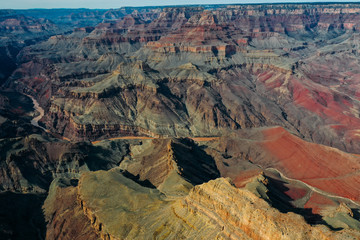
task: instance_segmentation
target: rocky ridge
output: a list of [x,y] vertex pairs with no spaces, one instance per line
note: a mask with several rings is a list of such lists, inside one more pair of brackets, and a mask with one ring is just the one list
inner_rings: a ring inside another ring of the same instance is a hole
[[[231,185],[227,180],[220,178],[195,187],[190,191],[188,196],[181,199],[169,201],[158,190],[150,190],[135,184],[123,177],[115,170],[108,172],[99,172],[83,175],[79,183],[78,192],[79,203],[82,207],[86,216],[90,219],[92,225],[103,239],[123,239],[127,238],[140,239],[150,239],[154,237],[163,239],[180,238],[192,239],[200,235],[212,239],[265,239],[275,237],[279,239],[350,239],[358,237],[357,232],[348,230],[332,234],[326,227],[311,227],[300,217],[291,213],[284,214],[270,208],[266,202],[245,189],[238,189]],[[125,188],[121,191],[101,191],[101,183],[116,189]],[[116,210],[117,214],[109,214],[109,209]],[[100,184],[99,187],[94,188],[94,184]],[[283,224],[274,224],[280,220]],[[134,221],[127,221],[130,217]],[[142,211],[138,212],[139,207]]]
[[[37,115],[27,97],[10,91],[0,92],[0,157],[0,201],[12,199],[20,208],[2,212],[0,235],[7,238],[94,239],[158,238],[163,239],[203,237],[207,239],[264,239],[274,237],[281,239],[359,239],[359,163],[357,82],[358,70],[358,4],[278,4],[272,5],[257,5],[157,8],[128,8],[106,11],[89,11],[83,10],[46,13],[50,20],[40,19],[41,10],[14,17],[14,11],[0,11],[0,16],[4,19],[4,35],[16,34],[22,39],[29,38],[31,46],[22,45],[11,55],[16,67],[3,87],[35,96],[47,114],[40,123],[44,130],[29,123]],[[58,32],[53,29],[73,21],[68,33]],[[23,235],[16,235],[20,221],[26,227]],[[22,198],[32,202],[33,210],[23,206]],[[21,211],[37,217],[22,217]],[[40,208],[42,204],[45,216],[44,221]],[[39,31],[45,34],[35,39]]]
[[[216,7],[205,10],[201,8],[167,8],[145,12],[135,11],[121,19],[78,31],[66,36],[56,36],[45,42],[23,50],[20,56],[21,65],[7,83],[19,90],[38,95],[38,101],[51,113],[43,120],[50,129],[72,139],[96,139],[104,135],[138,134],[174,136],[204,136],[221,135],[222,131],[253,127],[279,125],[308,140],[356,153],[359,145],[351,138],[356,137],[358,104],[354,97],[348,97],[356,75],[356,60],[357,4],[333,5],[291,5],[274,5],[274,11],[269,7],[251,6]],[[333,54],[347,58],[354,66],[350,72],[342,72],[325,66],[342,65],[332,58]],[[314,61],[323,71],[321,75],[314,75],[312,68]]]

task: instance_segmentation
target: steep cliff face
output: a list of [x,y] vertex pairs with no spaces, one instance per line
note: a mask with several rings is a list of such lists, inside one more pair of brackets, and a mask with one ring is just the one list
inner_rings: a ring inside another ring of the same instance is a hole
[[85,216],[83,211],[77,201],[77,180],[70,180],[61,178],[57,178],[51,185],[48,196],[44,204],[43,209],[47,224],[48,222],[46,233],[46,239],[75,239],[79,240],[84,239],[100,239],[91,225],[89,219]]
[[141,145],[132,145],[130,149],[131,152],[130,157],[121,162],[120,168],[136,177],[139,181],[146,182],[155,187],[159,188],[164,192],[176,192],[176,186],[180,186],[179,182],[181,183],[188,182],[187,186],[200,184],[221,176],[212,157],[200,148],[198,146],[195,142],[189,139],[156,139],[154,140],[143,140]]
[[[82,174],[77,189],[77,212],[81,208],[95,232],[103,239],[185,238],[190,239],[201,236],[210,239],[271,239],[275,237],[281,239],[347,239],[358,238],[359,220],[357,216],[359,207],[357,200],[341,191],[333,191],[333,186],[345,186],[340,189],[355,193],[359,192],[347,184],[356,180],[358,157],[337,150],[303,141],[279,128],[245,130],[230,135],[223,139],[216,139],[198,145],[189,140],[164,139],[144,140],[130,147],[130,153],[121,163],[119,167],[106,171],[89,172]],[[67,221],[59,214],[49,221],[52,230],[65,235],[65,230],[55,226],[56,222]],[[53,190],[63,191],[64,201],[75,191],[73,187],[60,188],[53,183]],[[312,172],[328,175],[327,179],[313,177]],[[218,176],[231,177],[235,185],[230,184],[228,180],[220,178],[211,181]],[[49,208],[48,203],[56,201],[49,195],[45,209]],[[63,205],[64,209],[74,209],[75,206]],[[312,155],[311,166],[307,162],[309,158],[308,154]],[[323,165],[325,161],[335,162],[327,166]],[[350,168],[339,167],[339,162]],[[325,184],[318,184],[325,179]],[[295,164],[292,159],[298,159]]]
[[16,14],[12,12],[8,14],[0,14],[0,34],[1,38],[0,43],[0,86],[9,77],[16,68],[17,64],[16,57],[22,48],[27,45],[48,37],[57,32],[62,32],[58,27],[49,21],[42,19],[38,19]]
[[46,193],[52,180],[57,177],[61,177],[78,178],[83,171],[109,169],[119,164],[128,153],[129,143],[123,142],[110,146],[106,144],[93,145],[85,142],[70,142],[59,135],[54,134],[50,132],[46,132],[30,123],[31,119],[38,115],[34,108],[31,99],[24,95],[20,95],[14,92],[0,92],[0,147],[1,151],[0,158],[0,191],[10,191],[28,193]]
[[65,143],[54,143],[48,142],[38,135],[33,135],[22,139],[10,139],[1,141],[1,146],[4,151],[0,159],[1,163],[1,171],[0,175],[1,183],[0,187],[2,191],[30,192],[41,193],[46,193],[51,182],[56,176],[78,177],[82,166],[84,166],[85,153],[79,150],[79,146]]
[[[10,67],[8,72],[0,72],[7,80],[4,86],[34,96],[46,112],[40,122],[45,129],[30,123],[36,113],[29,98],[9,91],[0,91],[0,190],[31,194],[34,210],[24,206],[21,200],[15,202],[20,212],[33,213],[39,218],[34,219],[27,217],[22,220],[6,211],[0,217],[0,233],[6,237],[15,236],[20,223],[36,222],[33,230],[26,228],[30,235],[45,236],[50,239],[195,239],[207,239],[360,239],[359,172],[360,168],[359,121],[359,19],[359,4],[281,4],[277,5],[254,5],[158,8],[126,8],[110,10],[60,10],[44,14],[51,20],[38,19],[43,10],[34,10],[22,16],[13,11],[0,10],[0,36],[7,36],[6,43],[18,36],[19,40],[0,49],[0,54]],[[48,196],[44,204],[45,221],[39,209],[47,192]],[[67,33],[60,27],[70,23]]]
[[[328,145],[347,151],[359,152],[359,145],[351,138],[356,137],[358,104],[355,98],[356,94],[351,86],[356,86],[357,49],[356,45],[358,9],[357,4],[337,5],[307,5],[241,6],[219,7],[205,10],[201,8],[179,8],[151,9],[147,11],[135,11],[121,19],[102,23],[94,28],[79,29],[70,35],[53,37],[46,42],[24,49],[19,57],[21,64],[7,83],[19,90],[37,94],[41,104],[51,113],[43,120],[49,128],[72,139],[95,139],[102,136],[131,135],[159,135],[178,136],[221,135],[223,131],[252,127],[279,125],[310,141]],[[354,66],[350,69],[344,67],[336,60],[345,58]],[[321,70],[321,74],[314,74],[314,66]]]
[[[195,187],[189,192],[188,196],[175,200],[169,200],[157,190],[147,189],[125,178],[115,170],[108,172],[98,172],[84,175],[79,182],[78,196],[79,202],[85,213],[90,219],[92,225],[98,232],[102,239],[147,239],[158,238],[165,239],[180,238],[193,239],[201,237],[209,239],[335,239],[350,239],[359,237],[358,232],[347,230],[335,233],[323,226],[312,227],[305,222],[303,218],[292,213],[284,214],[270,207],[269,204],[246,189],[238,189],[231,185],[228,180],[220,178]],[[112,189],[105,190],[100,186],[108,186]]]
[[30,10],[1,10],[0,15],[0,64],[0,85],[2,85],[5,81],[13,72],[17,67],[19,62],[17,56],[24,47],[38,43],[46,40],[52,36],[62,34],[67,34],[71,32],[87,32],[103,20],[117,19],[128,14],[129,9],[105,10],[73,9],[58,9],[54,10],[44,9],[34,9]]

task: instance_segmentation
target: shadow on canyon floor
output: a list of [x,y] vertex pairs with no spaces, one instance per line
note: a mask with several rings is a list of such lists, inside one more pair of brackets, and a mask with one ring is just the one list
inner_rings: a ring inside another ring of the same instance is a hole
[[279,210],[280,212],[285,213],[292,212],[299,215],[303,216],[306,222],[311,225],[324,225],[328,227],[334,231],[342,230],[342,228],[335,228],[331,226],[325,221],[324,221],[322,216],[318,214],[313,213],[313,208],[302,208],[296,207],[291,204],[292,198],[285,194],[289,189],[284,181],[278,180],[267,176],[268,182],[269,180],[268,187],[269,191],[267,194],[271,205]]
[[45,195],[29,194],[24,194],[5,192],[0,194],[0,204],[2,207],[0,210],[0,238],[5,240],[9,239],[13,240],[34,239],[45,239],[46,231],[46,225],[43,213],[42,208],[43,203],[46,197]]

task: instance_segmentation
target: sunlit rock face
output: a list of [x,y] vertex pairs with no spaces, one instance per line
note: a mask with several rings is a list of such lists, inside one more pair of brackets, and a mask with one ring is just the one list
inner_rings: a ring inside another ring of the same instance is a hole
[[[0,239],[279,239],[360,239],[360,143],[359,60],[360,4],[276,4],[272,5],[219,5],[215,6],[126,8],[107,10],[0,10],[0,168],[0,201],[4,206],[14,203],[14,208],[0,209]],[[40,117],[39,125],[32,123]]]
[[[265,201],[246,189],[239,189],[230,184],[228,179],[219,178],[197,186],[191,189],[186,197],[169,198],[157,189],[152,189],[141,186],[114,170],[107,172],[100,171],[95,173],[85,174],[80,180],[78,187],[78,204],[83,210],[83,214],[89,218],[92,226],[102,239],[171,239],[175,238],[194,239],[201,237],[212,239],[334,239],[349,239],[359,237],[359,232],[348,230],[344,230],[336,233],[323,226],[312,227],[304,221],[302,217],[293,213],[282,213],[272,207]],[[68,187],[69,191],[74,191],[74,188]],[[102,186],[108,186],[107,191]],[[256,178],[254,182],[261,181]]]
[[18,54],[19,66],[7,82],[12,86],[35,95],[48,112],[43,121],[49,129],[73,139],[94,139],[122,134],[179,136],[220,135],[223,131],[262,126],[279,125],[308,140],[353,152],[359,152],[357,128],[359,128],[357,91],[358,25],[358,4],[314,5],[296,5],[245,6],[221,6],[205,9],[200,7],[155,9],[119,13],[128,15],[112,21],[108,20],[93,27],[79,28],[67,35],[56,35],[43,42],[24,49]]

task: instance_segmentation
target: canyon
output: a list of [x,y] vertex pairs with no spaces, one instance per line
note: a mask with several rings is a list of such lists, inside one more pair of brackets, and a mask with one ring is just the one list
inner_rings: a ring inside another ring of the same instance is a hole
[[128,7],[107,10],[63,9],[0,10],[0,201],[7,205],[13,202],[15,207],[0,208],[0,239],[302,239],[360,239],[360,71],[360,3],[315,4],[272,4],[151,7]]

